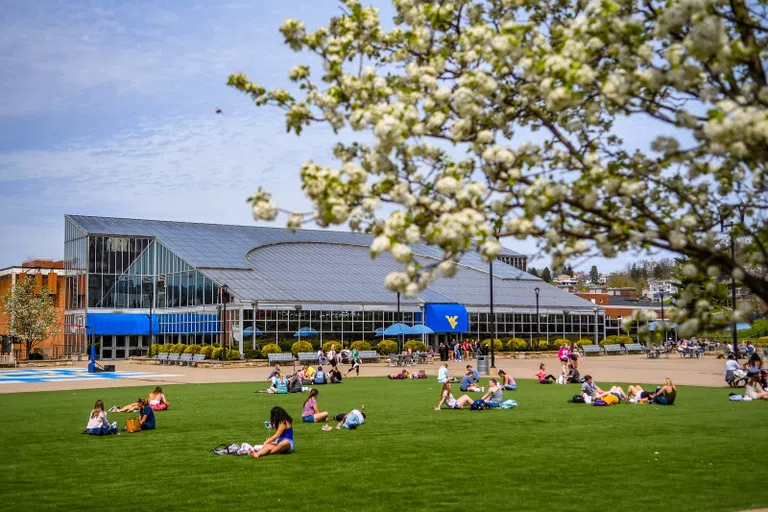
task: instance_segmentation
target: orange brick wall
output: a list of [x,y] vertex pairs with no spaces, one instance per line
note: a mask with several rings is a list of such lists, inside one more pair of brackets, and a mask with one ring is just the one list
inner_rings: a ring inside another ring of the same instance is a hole
[[[29,277],[37,280],[40,285],[45,284],[55,293],[55,301],[60,329],[59,333],[45,340],[40,344],[36,348],[44,353],[47,358],[56,357],[63,351],[64,341],[64,333],[63,329],[64,321],[64,313],[65,303],[64,299],[65,281],[64,277],[51,272],[47,275],[34,275]],[[9,319],[3,310],[3,303],[0,299],[0,334],[9,334]],[[0,298],[12,287],[12,275],[0,276]],[[23,347],[20,347],[22,351],[20,357],[26,357],[23,351]],[[22,275],[17,274],[16,278],[22,277]],[[14,349],[19,348],[17,345]]]

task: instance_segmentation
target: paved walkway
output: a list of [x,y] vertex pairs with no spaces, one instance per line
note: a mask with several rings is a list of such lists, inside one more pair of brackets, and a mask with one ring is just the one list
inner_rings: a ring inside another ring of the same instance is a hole
[[[0,393],[9,393],[134,386],[141,385],[162,385],[180,383],[200,383],[265,381],[271,369],[267,367],[231,368],[195,368],[137,363],[132,361],[115,362],[117,371],[139,374],[128,379],[70,380],[59,380],[51,382],[8,382],[0,385]],[[683,359],[676,356],[652,360],[642,355],[622,355],[618,356],[594,356],[584,358],[579,367],[582,376],[590,373],[597,382],[648,383],[661,383],[665,377],[670,377],[676,384],[704,386],[724,386],[724,361],[711,357],[699,359]],[[496,367],[504,370],[515,378],[532,379],[541,362],[545,362],[547,372],[557,376],[560,372],[560,362],[555,357],[540,359],[517,359],[497,358]],[[379,362],[378,364],[361,364],[361,377],[382,376],[400,371],[400,368],[393,368]],[[471,360],[467,362],[449,362],[449,370],[452,375],[461,375],[466,364],[476,364]],[[431,364],[419,365],[408,369],[424,369],[432,379],[436,376],[440,361]],[[82,368],[88,365],[84,362],[75,362],[70,368]]]

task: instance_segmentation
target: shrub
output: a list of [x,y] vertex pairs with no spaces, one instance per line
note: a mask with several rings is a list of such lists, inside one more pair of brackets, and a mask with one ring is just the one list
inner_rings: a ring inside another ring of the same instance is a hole
[[290,352],[292,347],[293,341],[289,340],[283,340],[279,342],[280,351],[283,352]]
[[512,338],[507,342],[506,349],[512,351],[522,351],[528,349],[528,343],[526,340],[519,338]]
[[30,353],[29,353],[27,357],[27,360],[43,360],[44,358],[44,354],[38,351],[34,351]]
[[376,348],[377,352],[381,355],[387,355],[397,353],[398,349],[398,345],[395,341],[387,340],[383,340],[379,342]]
[[291,353],[295,356],[297,356],[299,352],[312,352],[312,343],[305,341],[298,341],[292,344]]
[[163,345],[162,345],[155,344],[150,347],[149,352],[149,357],[153,357],[164,351],[165,346]]
[[423,342],[416,340],[410,340],[404,343],[403,348],[407,350],[409,348],[415,352],[422,352],[427,351],[427,346]]
[[246,348],[244,350],[244,354],[243,354],[245,359],[260,359],[261,357],[261,351],[256,349]]
[[549,342],[545,339],[541,339],[539,340],[535,340],[534,343],[534,347],[541,351],[544,351],[549,350],[550,346],[549,347]]
[[186,345],[181,343],[176,343],[178,344],[171,345],[170,348],[170,352],[173,353],[179,353],[179,354],[183,353],[186,348]]
[[624,335],[620,336],[612,335],[603,339],[599,344],[602,347],[607,344],[627,344],[632,343],[635,341],[629,336]]
[[199,353],[205,355],[208,359],[212,358],[212,354],[215,349],[216,348],[212,345],[207,345],[202,347]]
[[556,349],[558,349],[564,344],[566,344],[569,348],[571,344],[571,343],[568,339],[562,338],[554,340],[553,339],[550,343],[550,345]]
[[235,349],[231,349],[227,351],[226,355],[226,359],[229,360],[238,360],[242,357],[239,351]]
[[313,351],[316,351],[321,348],[321,341],[318,339],[314,339],[310,340],[307,340],[310,342]]
[[[503,346],[501,340],[497,339],[493,340],[494,351],[497,352],[501,351]],[[485,346],[490,348],[490,344],[491,340],[490,339],[486,339],[481,342],[482,346]]]
[[184,353],[189,354],[198,354],[202,348],[198,345],[188,345],[184,351]]
[[219,348],[214,348],[212,352],[211,359],[217,360],[222,358],[221,357],[225,350],[224,348],[218,347]]
[[372,350],[371,344],[365,341],[356,341],[350,344],[350,349],[357,349],[358,352],[365,350],[368,351],[368,350]]
[[332,346],[334,346],[337,351],[341,348],[341,343],[335,340],[330,340],[325,342],[324,342],[322,346],[323,351],[326,353],[330,351]]
[[264,346],[261,350],[263,357],[267,357],[268,354],[273,353],[280,353],[282,352],[281,348],[277,345],[272,343]]
[[594,341],[589,339],[581,339],[577,341],[577,345],[580,347],[587,346],[585,345],[590,345],[594,344]]

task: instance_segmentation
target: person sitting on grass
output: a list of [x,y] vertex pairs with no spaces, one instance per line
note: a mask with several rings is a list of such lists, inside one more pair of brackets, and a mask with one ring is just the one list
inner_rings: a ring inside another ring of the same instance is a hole
[[141,430],[150,430],[155,429],[156,425],[155,420],[155,416],[154,412],[145,398],[141,398],[137,401],[140,407],[140,415],[139,419],[141,426]]
[[589,401],[595,399],[600,394],[604,394],[603,390],[598,387],[593,381],[592,375],[586,375],[580,391],[580,395],[586,399],[589,397]]
[[510,390],[512,391],[517,390],[517,386],[515,380],[503,370],[498,370],[497,374],[502,383],[500,383],[504,390]]
[[333,384],[341,383],[342,381],[342,374],[340,370],[335,366],[333,366],[329,374],[330,376],[330,383]]
[[[663,386],[658,386],[655,392],[646,394],[641,391],[641,394],[646,395],[641,398],[641,403],[646,401],[660,405],[673,405],[676,398],[676,387],[672,382],[670,378],[665,378]],[[639,389],[639,386],[635,387]]]
[[104,409],[104,404],[102,400],[97,400],[93,409],[90,414],[88,422],[84,433],[92,435],[96,435],[100,436],[113,434],[117,434],[117,428],[116,424],[110,424],[107,418],[107,414]]
[[407,369],[403,369],[400,373],[397,373],[388,375],[388,378],[394,380],[410,379],[410,374]]
[[747,384],[745,390],[745,395],[753,400],[757,400],[760,399],[764,400],[768,400],[768,392],[762,386],[761,380],[759,374],[755,374],[750,376]]
[[298,376],[300,377],[302,384],[312,384],[315,372],[313,368],[305,364],[302,369],[298,372]]
[[494,379],[489,379],[489,391],[481,398],[485,403],[487,407],[501,407],[501,405],[504,401],[502,392],[501,387],[498,382]]
[[466,368],[467,372],[471,373],[472,375],[473,380],[476,384],[480,382],[480,376],[478,371],[471,366],[473,365],[467,365]]
[[279,363],[276,363],[273,369],[269,375],[266,380],[271,381],[275,375],[280,374],[281,372],[281,367]]
[[302,380],[297,374],[293,374],[288,380],[288,393],[302,393]]
[[447,382],[457,382],[458,380],[457,378],[449,376],[448,368],[448,364],[444,363],[439,369],[437,379],[439,384],[443,384]]
[[472,398],[465,394],[456,399],[452,394],[451,389],[451,385],[449,382],[445,382],[442,387],[440,400],[435,409],[437,411],[441,410],[442,405],[445,404],[450,409],[461,409],[465,406],[470,406],[474,401]]
[[541,363],[538,371],[536,375],[540,384],[550,384],[556,382],[556,378],[552,375],[546,373],[544,363]]
[[462,392],[484,392],[484,388],[480,387],[476,385],[473,376],[472,372],[468,372],[463,378],[460,384],[460,388]]
[[271,409],[270,418],[270,426],[276,430],[275,434],[266,439],[260,450],[249,449],[249,454],[253,457],[257,459],[266,455],[282,453],[288,454],[293,453],[295,446],[293,437],[292,418],[282,407],[276,406]]
[[364,423],[367,417],[365,412],[364,405],[361,404],[360,410],[355,409],[346,414],[339,414],[334,418],[338,421],[337,430],[342,427],[349,429],[356,429],[360,425]]
[[304,403],[302,413],[302,421],[306,423],[326,422],[329,414],[328,412],[320,412],[317,403],[316,398],[319,394],[318,389],[311,389],[309,396]]
[[154,391],[149,394],[149,404],[153,411],[162,411],[167,409],[170,405],[165,396],[161,387],[157,386]]
[[314,377],[314,384],[318,385],[327,383],[327,376],[325,372],[322,367],[323,366],[318,366],[318,369]]
[[575,368],[572,363],[568,363],[568,372],[566,375],[566,383],[570,384],[579,383],[583,383],[584,381],[580,376],[579,370]]
[[271,382],[272,380],[270,387],[265,390],[257,390],[258,393],[262,393],[275,394],[279,392],[278,389],[284,387],[285,391],[282,392],[287,392],[287,384],[279,372],[272,377]]

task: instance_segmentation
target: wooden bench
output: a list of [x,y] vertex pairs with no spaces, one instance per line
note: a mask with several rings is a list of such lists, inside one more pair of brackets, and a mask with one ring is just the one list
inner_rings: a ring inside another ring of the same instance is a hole
[[151,359],[156,360],[158,364],[163,364],[167,361],[168,357],[168,353],[165,352],[159,353]]
[[305,363],[319,363],[319,358],[316,352],[298,352],[298,360],[300,364]]
[[630,344],[625,344],[625,349],[627,353],[635,352],[644,353],[647,351],[646,347],[643,345],[639,343],[634,343]]
[[373,360],[378,361],[380,357],[378,353],[374,350],[364,350],[359,352],[359,359],[362,360]]
[[602,354],[603,350],[599,345],[585,345],[581,347],[583,351],[585,356],[592,354]]
[[178,365],[182,365],[186,364],[188,366],[190,365],[192,361],[193,355],[192,353],[182,353],[178,361],[177,362]]
[[179,361],[182,354],[176,353],[172,353],[168,355],[167,362],[169,364],[174,364],[174,365]]
[[292,354],[288,352],[284,353],[272,353],[268,354],[268,361],[270,366],[271,366],[278,362],[282,363],[283,362],[293,362],[294,360]]
[[195,354],[193,357],[191,363],[190,361],[190,366],[194,364],[195,366],[200,362],[206,359],[206,355],[204,354]]
[[623,349],[620,344],[608,344],[604,345],[604,351],[606,355],[613,353],[619,353],[619,354],[623,352]]

